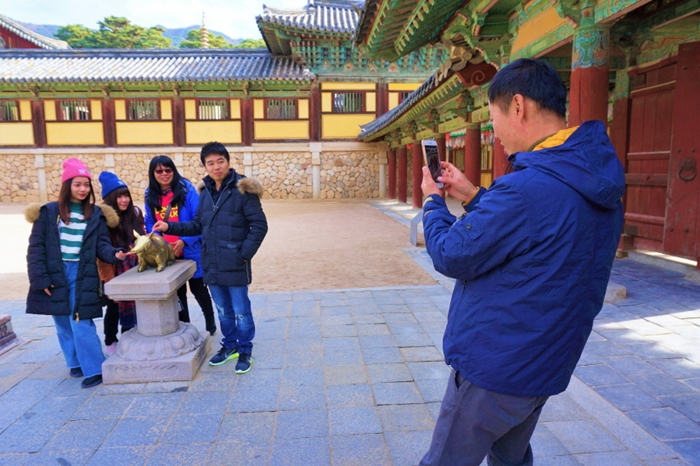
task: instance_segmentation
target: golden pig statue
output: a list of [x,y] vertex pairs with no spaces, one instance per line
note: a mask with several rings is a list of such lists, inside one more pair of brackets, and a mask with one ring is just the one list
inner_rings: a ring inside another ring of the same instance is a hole
[[172,248],[161,236],[157,235],[152,232],[147,235],[140,235],[134,230],[135,244],[130,252],[137,254],[139,261],[138,272],[142,272],[150,266],[156,268],[156,272],[162,271],[165,267],[174,263],[175,259],[174,253]]

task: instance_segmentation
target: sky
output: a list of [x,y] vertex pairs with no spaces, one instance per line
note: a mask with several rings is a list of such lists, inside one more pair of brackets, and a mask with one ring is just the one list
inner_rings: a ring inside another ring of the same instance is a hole
[[205,16],[205,23],[208,29],[224,33],[234,39],[261,38],[254,18],[263,13],[263,4],[273,8],[300,9],[307,5],[307,0],[0,0],[0,13],[17,21],[26,23],[58,25],[81,24],[89,28],[97,29],[97,22],[108,16],[120,16],[128,18],[131,22],[144,27],[161,25],[167,28],[178,28],[201,24],[203,12]]

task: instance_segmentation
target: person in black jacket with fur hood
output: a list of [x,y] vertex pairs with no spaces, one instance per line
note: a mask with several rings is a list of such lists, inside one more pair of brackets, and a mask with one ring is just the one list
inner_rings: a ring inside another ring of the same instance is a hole
[[218,311],[222,334],[222,349],[208,361],[210,365],[220,365],[237,357],[236,373],[243,374],[250,370],[252,362],[252,351],[255,328],[247,287],[252,281],[251,261],[262,243],[268,229],[267,222],[260,200],[263,191],[260,182],[237,173],[230,166],[230,156],[225,147],[216,141],[204,145],[199,156],[208,174],[204,179],[204,187],[200,196],[197,214],[192,221],[176,223],[158,222],[153,226],[153,230],[180,236],[202,235],[201,261],[204,272],[204,281],[208,286]]
[[27,299],[27,313],[51,315],[56,325],[59,342],[72,378],[86,376],[81,385],[85,389],[102,383],[102,364],[105,359],[93,319],[102,317],[102,308],[96,258],[108,263],[114,263],[125,258],[127,253],[112,246],[105,217],[101,209],[93,204],[95,200],[89,170],[79,159],[71,158],[63,163],[62,183],[58,202],[51,202],[45,205],[33,204],[27,207],[25,217],[33,225],[30,237],[27,258],[30,287]]

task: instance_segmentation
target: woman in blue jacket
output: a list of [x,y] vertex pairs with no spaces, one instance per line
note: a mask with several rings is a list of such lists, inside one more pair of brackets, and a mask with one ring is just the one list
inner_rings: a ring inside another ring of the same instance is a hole
[[[171,222],[186,222],[192,220],[196,214],[199,202],[199,196],[191,183],[180,175],[172,160],[168,156],[160,155],[152,159],[149,166],[149,186],[145,192],[145,223],[147,232],[151,231],[156,221],[163,220]],[[188,281],[191,291],[202,310],[205,320],[206,329],[212,336],[217,330],[210,293],[203,281],[203,273],[201,263],[201,236],[181,237],[170,235],[164,235],[164,239],[172,245],[176,258],[182,258],[196,261],[197,269],[192,278]],[[179,320],[183,322],[190,322],[186,284],[176,291],[182,308],[179,314]]]

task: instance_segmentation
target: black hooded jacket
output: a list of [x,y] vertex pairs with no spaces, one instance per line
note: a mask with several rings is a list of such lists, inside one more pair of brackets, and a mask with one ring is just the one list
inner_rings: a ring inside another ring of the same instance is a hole
[[244,177],[232,169],[217,192],[214,180],[208,176],[204,178],[204,188],[200,194],[197,213],[191,222],[169,223],[168,233],[179,236],[202,236],[201,262],[204,273],[204,282],[209,285],[232,286],[246,286],[252,282],[251,260],[262,243],[268,229],[266,218],[260,200],[263,190],[259,181]]

